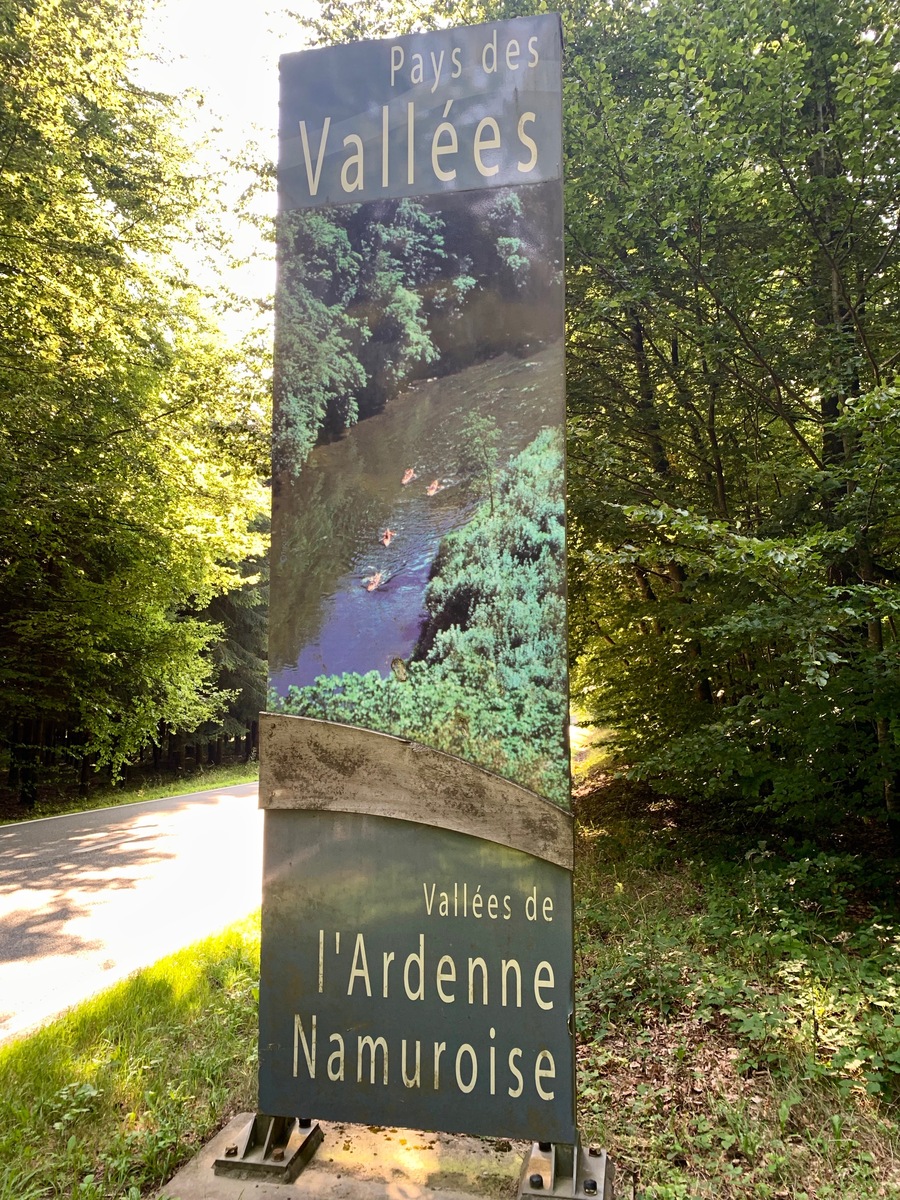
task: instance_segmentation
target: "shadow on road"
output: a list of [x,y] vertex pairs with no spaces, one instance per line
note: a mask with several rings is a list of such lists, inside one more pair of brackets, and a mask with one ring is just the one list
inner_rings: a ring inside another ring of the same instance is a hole
[[70,954],[97,949],[100,944],[63,929],[72,922],[90,913],[89,899],[101,892],[135,889],[146,877],[148,868],[176,858],[175,854],[158,846],[162,814],[167,824],[174,815],[215,803],[212,797],[185,796],[182,800],[149,801],[130,806],[126,814],[122,809],[95,810],[80,814],[0,827],[0,961],[7,963],[51,955]]
[[[136,868],[173,857],[152,849],[154,829],[148,825],[146,813],[135,814],[126,819],[109,820],[108,810],[101,810],[107,823],[101,825],[98,821],[67,828],[64,832],[49,828],[51,822],[39,822],[27,827],[29,838],[19,836],[26,826],[9,826],[0,832],[0,896],[22,890],[51,889],[57,891],[84,889],[93,892],[99,888],[129,888],[135,886]],[[95,814],[80,814],[85,818]]]
[[36,913],[33,909],[19,909],[5,915],[0,922],[0,962],[12,962],[54,955],[67,955],[100,948],[102,944],[99,940],[82,938],[70,932],[63,932],[68,922],[84,915],[85,909],[67,897],[52,901],[52,909]]

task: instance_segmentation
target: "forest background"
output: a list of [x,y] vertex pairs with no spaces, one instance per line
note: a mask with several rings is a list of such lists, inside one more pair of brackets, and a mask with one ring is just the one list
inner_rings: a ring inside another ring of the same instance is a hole
[[[665,0],[653,6],[564,3],[568,342],[571,657],[574,699],[592,720],[612,730],[620,760],[635,776],[741,823],[773,822],[876,841],[897,823],[898,745],[897,581],[900,456],[897,385],[898,93],[896,4],[775,2],[750,8],[725,0],[703,7]],[[0,6],[0,428],[4,463],[0,485],[0,690],[10,773],[26,801],[36,793],[35,772],[74,763],[83,780],[104,763],[116,770],[151,748],[177,761],[185,743],[249,731],[262,700],[269,367],[266,334],[238,345],[223,335],[219,309],[241,298],[203,295],[177,251],[188,243],[225,255],[215,182],[194,170],[175,99],[138,88],[131,77],[140,13],[113,5],[4,1]],[[312,42],[384,35],[445,22],[438,5],[327,3],[305,30]],[[459,24],[545,10],[543,4],[457,5]],[[257,186],[272,187],[271,168],[259,165]]]
[[[900,237],[898,3],[833,0],[579,3],[561,2],[565,43],[571,665],[575,702],[605,730],[615,767],[639,781],[594,780],[578,789],[577,960],[580,1122],[652,1200],[900,1196],[900,1043],[896,857],[898,666],[898,241]],[[185,135],[182,102],[134,83],[141,11],[100,0],[0,0],[0,736],[12,795],[26,800],[150,756],[180,766],[189,738],[208,757],[226,731],[246,735],[263,700],[271,307],[241,344],[228,334],[230,312],[251,307],[227,282],[198,286],[196,258],[230,262],[221,177],[209,176]],[[34,1088],[8,1074],[5,1154],[23,1156],[0,1180],[8,1196],[130,1196],[160,1184],[232,1103],[255,1104],[249,1063],[256,964],[241,946],[203,989],[185,990],[198,955],[174,965],[171,995],[153,979],[128,984],[146,1049],[109,1053],[110,999],[70,1054],[54,1026],[35,1046]],[[324,43],[445,23],[438,3],[328,2],[303,36]],[[455,4],[454,23],[516,16],[542,4]],[[270,191],[272,168],[247,157],[221,174]],[[189,1054],[229,1018],[237,1035],[192,1066]],[[98,1122],[104,1095],[115,1117]],[[143,1067],[162,1062],[156,1085]]]

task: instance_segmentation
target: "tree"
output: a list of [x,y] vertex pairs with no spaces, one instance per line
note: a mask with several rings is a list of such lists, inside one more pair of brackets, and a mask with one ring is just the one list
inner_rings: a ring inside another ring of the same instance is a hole
[[56,741],[63,752],[119,764],[163,725],[190,728],[219,711],[225,697],[215,686],[207,650],[216,628],[188,614],[241,582],[238,563],[263,545],[249,525],[265,499],[258,481],[264,418],[258,395],[201,310],[197,294],[170,252],[202,198],[169,99],[136,88],[127,72],[137,44],[140,10],[106,3],[0,0],[0,437],[4,467],[0,481],[0,566],[4,599],[0,619],[0,703],[5,731],[19,765],[34,760],[34,748]]
[[562,469],[563,447],[560,432],[545,429],[504,467],[491,447],[491,500],[481,502],[471,519],[442,538],[425,595],[426,618],[409,663],[397,659],[387,680],[376,671],[319,677],[307,687],[290,686],[284,698],[273,691],[268,700],[273,711],[364,725],[456,754],[532,789],[563,806],[568,805],[568,776],[565,739],[566,663],[560,632],[565,623],[562,559],[564,528],[558,477]]
[[884,433],[896,408],[888,383],[898,328],[888,300],[897,285],[896,81],[891,6],[778,4],[750,10],[722,1],[707,9],[665,2],[649,12],[623,7],[574,36],[570,79],[583,103],[570,108],[569,232],[575,260],[570,331],[573,465],[578,548],[574,570],[580,692],[601,719],[613,721],[637,770],[688,793],[725,798],[796,821],[894,812],[898,761],[891,723],[898,687],[894,626],[896,564],[891,512],[898,464]]
[[499,448],[500,432],[495,422],[489,417],[474,412],[467,420],[462,432],[462,441],[458,465],[468,491],[477,496],[487,495],[490,514],[494,515],[496,490],[500,462]]
[[[511,349],[540,334],[540,317],[499,301],[498,288],[482,286],[499,271],[507,292],[520,301],[533,277],[534,250],[523,240],[530,223],[522,201],[512,190],[503,189],[483,203],[454,203],[452,198],[389,200],[283,213],[278,221],[281,282],[276,308],[277,347],[275,377],[275,473],[295,474],[318,439],[338,436],[359,420],[381,411],[411,378],[432,370],[446,372],[479,357]],[[532,204],[543,203],[541,189],[532,189]],[[541,281],[553,285],[554,265]]]

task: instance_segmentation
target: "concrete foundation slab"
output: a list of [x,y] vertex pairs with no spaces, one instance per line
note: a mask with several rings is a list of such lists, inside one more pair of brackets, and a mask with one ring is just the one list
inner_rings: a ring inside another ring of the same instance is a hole
[[156,1200],[474,1200],[514,1200],[524,1159],[531,1144],[458,1135],[431,1133],[392,1127],[364,1126],[322,1121],[325,1140],[301,1175],[292,1184],[230,1178],[214,1175],[213,1162],[224,1155],[226,1146],[238,1141],[254,1114],[239,1114],[188,1163],[157,1195]]

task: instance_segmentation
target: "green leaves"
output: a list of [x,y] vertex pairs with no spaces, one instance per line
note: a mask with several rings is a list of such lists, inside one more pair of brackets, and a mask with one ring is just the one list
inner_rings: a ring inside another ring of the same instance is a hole
[[33,746],[56,740],[63,753],[118,764],[164,725],[190,728],[219,712],[226,697],[215,685],[208,651],[218,629],[193,615],[215,596],[242,584],[238,562],[263,548],[263,538],[250,527],[266,501],[259,480],[266,419],[262,397],[202,311],[200,299],[169,256],[203,199],[170,99],[137,89],[128,74],[139,31],[139,13],[102,2],[91,6],[5,1],[0,38],[0,171],[0,500],[0,560],[4,602],[0,625],[0,697],[6,722],[3,732],[27,758]]
[[724,798],[787,819],[841,823],[849,813],[890,816],[899,775],[893,728],[900,683],[896,658],[897,495],[894,489],[896,401],[884,393],[884,366],[899,335],[895,308],[868,299],[897,292],[897,75],[881,34],[896,22],[891,6],[803,10],[794,5],[749,10],[725,0],[703,10],[668,0],[650,10],[632,4],[571,27],[567,82],[569,294],[570,497],[575,524],[571,565],[576,694],[599,721],[618,728],[622,753],[638,773],[690,794]]

